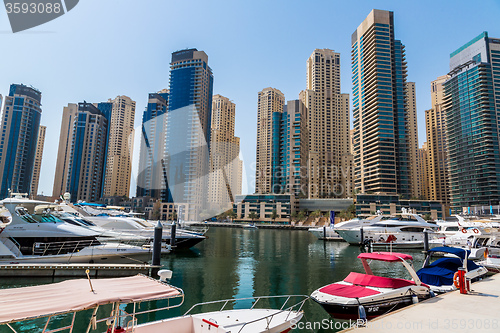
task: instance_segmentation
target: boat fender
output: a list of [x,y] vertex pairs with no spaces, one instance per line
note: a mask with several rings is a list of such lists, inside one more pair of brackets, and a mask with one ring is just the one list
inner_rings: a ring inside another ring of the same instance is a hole
[[454,286],[458,289],[460,289],[459,274],[458,270],[457,273],[456,271],[453,277]]
[[429,294],[431,298],[436,297],[435,293],[433,292],[435,291],[429,290]]
[[487,259],[489,254],[489,252],[488,248],[486,248],[483,254],[485,259]]
[[358,315],[360,320],[366,321],[367,319],[366,311],[363,305],[359,305],[358,308]]
[[412,297],[412,302],[413,304],[417,304],[419,301],[419,300],[416,294],[413,294]]

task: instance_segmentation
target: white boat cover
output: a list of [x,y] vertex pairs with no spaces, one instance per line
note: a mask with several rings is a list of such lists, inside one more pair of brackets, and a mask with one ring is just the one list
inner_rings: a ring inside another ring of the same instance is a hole
[[91,280],[94,292],[91,291],[89,281],[85,279],[66,280],[62,282],[44,285],[0,290],[0,324],[26,320],[32,318],[43,317],[54,314],[59,314],[90,309],[96,306],[118,302],[127,303],[169,298],[181,295],[183,291],[141,274],[130,277]]

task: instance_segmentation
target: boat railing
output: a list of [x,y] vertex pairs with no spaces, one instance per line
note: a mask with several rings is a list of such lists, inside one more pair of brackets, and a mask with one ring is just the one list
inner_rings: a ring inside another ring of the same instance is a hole
[[49,255],[56,255],[70,253],[75,253],[86,247],[100,245],[102,244],[96,240],[78,240],[76,241],[52,242],[45,243],[39,242],[33,243],[32,252],[33,255],[38,255],[42,256]]
[[[241,332],[246,325],[261,321],[266,320],[267,330],[273,318],[277,315],[281,313],[288,312],[286,319],[287,321],[289,316],[292,312],[299,312],[303,309],[304,304],[310,297],[306,295],[278,295],[276,296],[265,296],[231,299],[212,301],[200,303],[194,305],[183,315],[185,316],[190,314],[195,308],[207,305],[219,304],[223,303],[222,307],[219,310],[219,312],[224,310],[229,303],[237,302],[242,301],[254,300],[254,302],[250,309],[254,309],[258,302],[263,299],[267,300],[274,299],[285,299],[285,300],[279,309],[279,311],[244,323],[238,332]],[[291,298],[300,298],[301,300],[297,302],[290,306],[286,307]],[[242,323],[238,323],[233,325],[223,326],[226,328],[233,326],[238,326]]]

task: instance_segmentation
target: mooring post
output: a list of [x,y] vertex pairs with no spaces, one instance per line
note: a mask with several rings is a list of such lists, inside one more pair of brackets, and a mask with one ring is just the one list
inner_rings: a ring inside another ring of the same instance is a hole
[[323,235],[324,237],[323,238],[325,242],[327,240],[326,233],[326,226],[324,226],[323,229]]
[[429,241],[428,234],[427,230],[424,230],[424,250],[426,254],[428,253],[429,249]]
[[364,240],[364,236],[363,227],[361,227],[360,230],[360,245],[362,245]]
[[174,221],[171,227],[171,236],[170,243],[172,250],[175,248],[176,242],[176,222]]
[[160,266],[161,254],[162,233],[162,225],[159,220],[154,231],[153,245],[152,264],[152,265],[156,266]]

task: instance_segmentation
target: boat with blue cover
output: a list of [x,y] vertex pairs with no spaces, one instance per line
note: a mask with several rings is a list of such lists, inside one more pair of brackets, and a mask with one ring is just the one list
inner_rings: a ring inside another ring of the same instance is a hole
[[[466,278],[473,281],[486,274],[489,271],[484,267],[478,265],[469,259],[470,251],[462,248],[448,247],[436,247],[429,250],[427,256],[421,269],[417,271],[417,275],[422,282],[430,286],[433,291],[437,293],[442,293],[458,289],[454,286],[454,275],[462,266],[466,271]],[[437,255],[444,256],[432,262],[431,261],[433,255]]]

